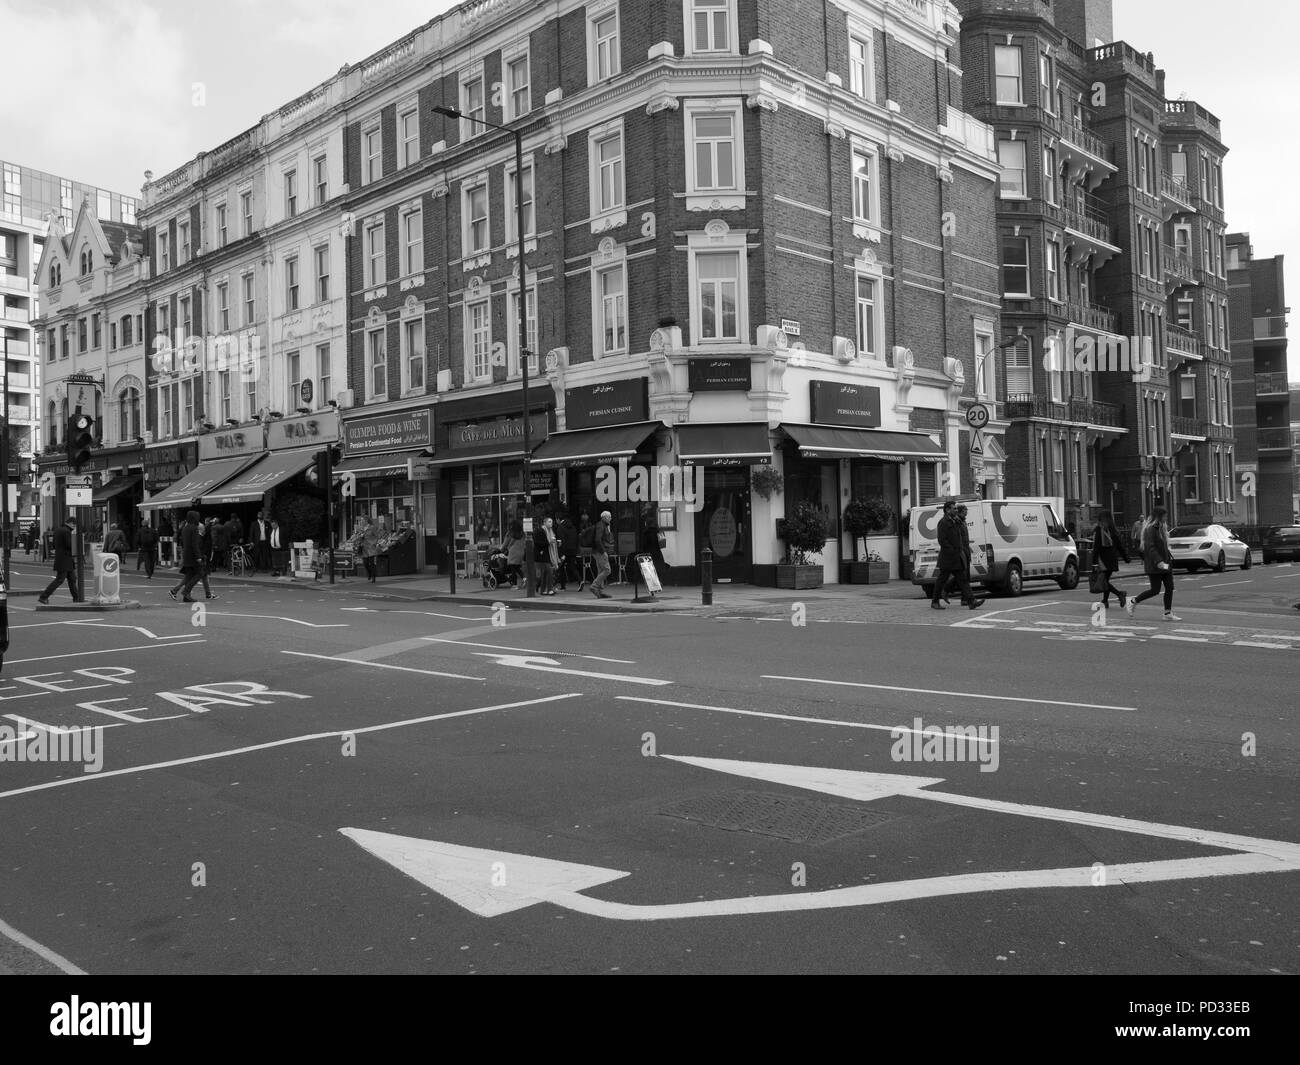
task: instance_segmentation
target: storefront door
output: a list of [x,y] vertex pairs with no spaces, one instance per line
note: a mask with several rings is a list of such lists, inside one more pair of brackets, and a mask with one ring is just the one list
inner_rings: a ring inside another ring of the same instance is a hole
[[749,472],[747,468],[721,469],[706,468],[703,477],[703,507],[696,517],[696,541],[701,551],[706,545],[713,551],[713,579],[719,581],[749,582],[752,578],[752,536],[750,518]]

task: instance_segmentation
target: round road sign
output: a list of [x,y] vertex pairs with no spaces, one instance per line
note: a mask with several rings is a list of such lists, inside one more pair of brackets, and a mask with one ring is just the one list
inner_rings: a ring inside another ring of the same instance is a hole
[[987,406],[980,404],[974,404],[967,409],[966,414],[966,419],[969,425],[976,429],[980,429],[984,427],[988,424],[990,418]]

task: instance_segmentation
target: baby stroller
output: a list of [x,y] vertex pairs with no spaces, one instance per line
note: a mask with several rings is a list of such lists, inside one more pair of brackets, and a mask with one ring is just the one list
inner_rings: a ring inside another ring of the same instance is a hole
[[492,548],[487,553],[486,565],[482,572],[482,583],[485,588],[493,590],[503,584],[509,583],[507,573],[507,554],[499,548]]

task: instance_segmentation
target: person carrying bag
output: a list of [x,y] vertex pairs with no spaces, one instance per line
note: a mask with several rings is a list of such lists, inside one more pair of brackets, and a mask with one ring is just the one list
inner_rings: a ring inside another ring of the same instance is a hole
[[1102,607],[1108,608],[1111,593],[1117,596],[1121,610],[1127,606],[1127,594],[1112,584],[1111,577],[1118,569],[1120,556],[1126,564],[1130,563],[1130,558],[1122,543],[1110,511],[1101,511],[1093,535],[1094,562],[1089,579],[1090,593],[1102,595]]

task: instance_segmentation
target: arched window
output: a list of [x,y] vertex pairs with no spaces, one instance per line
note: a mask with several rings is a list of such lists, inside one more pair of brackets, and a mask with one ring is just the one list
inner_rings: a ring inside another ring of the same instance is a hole
[[51,446],[57,445],[59,441],[59,424],[57,418],[57,407],[55,401],[51,400],[48,405],[48,441]]
[[135,388],[127,387],[120,392],[118,397],[119,413],[119,442],[125,443],[133,440],[141,435],[140,410],[140,394]]

